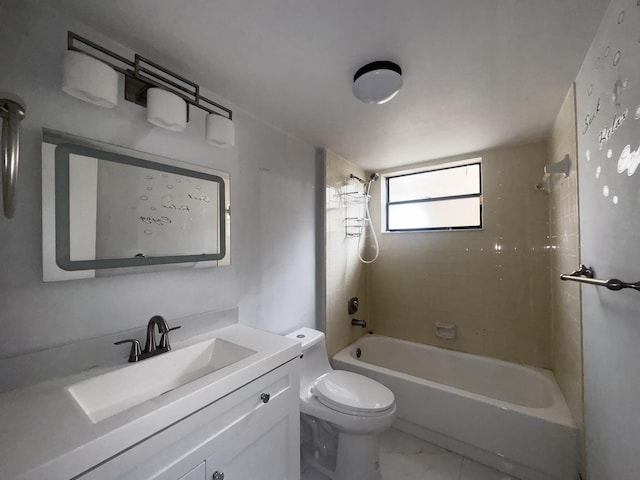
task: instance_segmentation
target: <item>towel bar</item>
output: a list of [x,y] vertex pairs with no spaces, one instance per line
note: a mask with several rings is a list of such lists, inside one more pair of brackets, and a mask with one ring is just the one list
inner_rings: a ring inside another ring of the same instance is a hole
[[607,280],[594,279],[594,269],[581,264],[578,270],[569,274],[560,274],[560,280],[566,280],[589,284],[597,286],[603,286],[612,291],[617,291],[628,288],[640,291],[640,282],[629,283],[614,278]]

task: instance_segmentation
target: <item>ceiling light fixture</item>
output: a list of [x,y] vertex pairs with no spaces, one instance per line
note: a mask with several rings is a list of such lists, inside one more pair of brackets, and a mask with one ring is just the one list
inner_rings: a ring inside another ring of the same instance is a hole
[[403,84],[402,73],[400,66],[393,62],[389,61],[376,61],[365,65],[358,70],[354,76],[353,91],[354,96],[363,102],[371,104],[382,104],[387,102],[396,96]]
[[235,145],[235,130],[233,122],[233,114],[231,110],[201,95],[199,85],[137,54],[130,60],[72,32],[68,32],[68,51],[65,57],[63,80],[63,91],[87,102],[110,108],[117,105],[117,72],[125,77],[124,99],[148,108],[147,117],[150,122],[163,128],[174,131],[183,131],[189,119],[189,106],[197,107],[207,113],[206,131],[205,138],[207,142],[220,147],[228,148]]

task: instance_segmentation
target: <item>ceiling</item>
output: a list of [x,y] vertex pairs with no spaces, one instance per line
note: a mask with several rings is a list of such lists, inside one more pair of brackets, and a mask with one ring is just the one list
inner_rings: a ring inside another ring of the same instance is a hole
[[[78,19],[145,56],[162,62],[259,118],[273,124],[314,145],[326,147],[369,170],[373,170],[543,139],[548,133],[564,97],[581,64],[609,0],[149,0],[56,0],[60,7]],[[363,64],[376,60],[390,60],[402,65],[405,85],[393,101],[376,107],[358,102],[350,92],[354,72]]]

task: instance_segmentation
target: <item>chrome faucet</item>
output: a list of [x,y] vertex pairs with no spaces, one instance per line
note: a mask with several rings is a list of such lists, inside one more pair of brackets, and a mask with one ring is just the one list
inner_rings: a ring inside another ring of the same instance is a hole
[[[170,328],[164,318],[159,315],[155,315],[148,321],[146,340],[144,350],[141,350],[140,344],[137,339],[128,339],[116,342],[115,345],[118,345],[130,342],[132,344],[128,362],[136,362],[171,350],[168,334],[171,331],[181,328],[180,326]],[[156,341],[156,327],[161,336],[158,344]]]
[[366,328],[366,321],[364,320],[352,319],[351,321],[351,325],[354,326],[358,326],[364,328]]

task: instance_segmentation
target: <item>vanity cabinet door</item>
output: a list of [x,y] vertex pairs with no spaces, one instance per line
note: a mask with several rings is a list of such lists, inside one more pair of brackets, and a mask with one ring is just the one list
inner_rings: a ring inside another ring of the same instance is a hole
[[217,471],[219,479],[224,474],[224,480],[251,480],[255,479],[284,480],[296,480],[300,479],[299,460],[299,416],[296,405],[287,406],[285,402],[271,417],[257,423],[249,430],[242,427],[234,429],[226,436],[228,440],[220,444],[213,455],[206,460],[207,479],[214,479]]
[[206,467],[205,462],[203,462],[197,466],[187,474],[179,478],[178,480],[206,480]]

